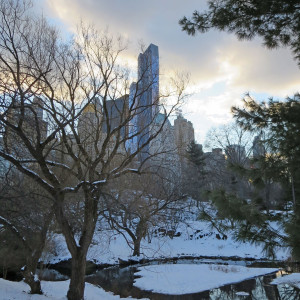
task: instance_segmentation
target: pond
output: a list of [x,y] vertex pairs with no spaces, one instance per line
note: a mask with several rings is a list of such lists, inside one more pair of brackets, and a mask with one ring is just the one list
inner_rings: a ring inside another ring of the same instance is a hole
[[[284,285],[277,286],[269,284],[272,280],[281,275],[275,273],[246,280],[238,283],[225,285],[221,287],[198,293],[179,295],[169,295],[157,293],[140,289],[133,285],[135,279],[139,277],[138,268],[142,266],[161,264],[162,262],[156,261],[147,264],[130,266],[122,268],[120,267],[112,267],[98,271],[91,275],[87,276],[86,281],[93,284],[100,286],[104,289],[122,297],[147,298],[155,300],[165,299],[170,300],[210,299],[215,300],[219,299],[230,300],[241,299],[246,300],[250,299],[285,300],[300,300],[300,290]],[[223,264],[265,268],[268,267],[278,267],[279,264],[267,262],[256,262],[213,260],[202,259],[184,260],[185,259],[176,261],[177,264]],[[283,271],[278,271],[282,273]]]

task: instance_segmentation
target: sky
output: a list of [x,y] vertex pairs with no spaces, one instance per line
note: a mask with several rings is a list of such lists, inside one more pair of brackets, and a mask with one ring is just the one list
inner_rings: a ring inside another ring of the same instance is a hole
[[174,71],[190,73],[190,85],[188,91],[191,95],[182,108],[184,117],[193,123],[197,142],[204,143],[207,131],[212,127],[227,123],[232,120],[230,109],[232,105],[241,105],[241,100],[247,91],[257,100],[266,100],[272,96],[277,99],[282,99],[299,91],[300,82],[299,69],[289,49],[279,48],[275,50],[266,49],[259,38],[249,41],[238,41],[234,35],[214,30],[192,37],[181,31],[178,21],[184,16],[191,16],[194,10],[203,10],[206,6],[206,0],[77,0],[34,0],[37,9],[43,12],[52,22],[58,26],[63,34],[69,34],[75,32],[76,26],[81,21],[92,23],[99,29],[107,28],[111,34],[124,36],[129,42],[126,59],[135,66],[142,42],[147,47],[151,42],[159,47],[160,61],[160,72],[166,75]]

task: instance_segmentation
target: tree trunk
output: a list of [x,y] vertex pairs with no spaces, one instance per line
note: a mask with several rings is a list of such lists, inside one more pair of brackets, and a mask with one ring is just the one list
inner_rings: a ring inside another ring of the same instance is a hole
[[70,251],[72,258],[72,265],[69,289],[67,295],[68,300],[83,300],[84,298],[85,281],[86,263],[86,257],[94,232],[97,219],[97,203],[94,199],[97,197],[91,197],[91,194],[85,190],[84,222],[82,226],[82,232],[78,243],[77,243],[71,226],[69,223],[68,218],[64,213],[63,205],[64,201],[64,195],[60,194],[56,195],[56,203],[55,212],[56,218],[61,227],[69,251]]
[[292,196],[294,207],[296,204],[296,199],[295,192],[294,179],[292,174],[291,178],[292,190]]
[[35,275],[39,259],[41,256],[42,251],[44,247],[45,241],[46,240],[41,240],[41,242],[35,248],[32,253],[28,253],[27,256],[26,262],[26,266],[23,273],[24,278],[24,282],[28,284],[29,285],[31,290],[30,293],[33,294],[44,294],[42,293],[41,284],[39,278]]
[[38,279],[36,275],[34,275],[35,271],[36,271],[36,267],[32,267],[27,265],[25,270],[23,274],[25,279],[24,281],[29,285],[31,290],[30,291],[31,294],[42,294],[41,284],[39,279]]
[[24,281],[30,286],[31,290],[31,294],[42,294],[41,284],[40,281],[36,275],[35,275],[38,264],[38,262],[40,258],[46,242],[46,237],[50,223],[51,223],[53,216],[53,211],[51,210],[49,214],[44,217],[45,218],[45,222],[42,228],[42,229],[38,235],[38,238],[36,242],[31,253],[28,253],[26,264],[26,267],[23,273],[23,275],[25,279]]
[[72,267],[70,283],[69,288],[67,295],[68,300],[83,300],[84,298],[85,279],[86,263],[86,256],[80,251],[79,250],[76,256],[75,254],[72,258]]
[[145,237],[147,227],[147,223],[146,223],[145,219],[141,218],[137,226],[135,236],[136,234],[136,239],[134,239],[134,249],[133,256],[140,256],[140,244],[143,237]]
[[140,248],[141,238],[138,238],[134,240],[134,247],[133,256],[140,256]]

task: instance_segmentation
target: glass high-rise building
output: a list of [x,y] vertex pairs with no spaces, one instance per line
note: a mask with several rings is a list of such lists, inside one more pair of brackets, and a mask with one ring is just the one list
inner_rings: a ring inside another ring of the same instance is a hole
[[[132,150],[136,149],[136,146],[141,147],[146,144],[149,139],[151,129],[154,124],[154,120],[159,112],[159,54],[158,47],[151,43],[144,53],[140,53],[138,59],[138,76],[137,81],[131,85],[129,99],[129,106],[134,115],[133,119],[130,126],[129,133],[131,135],[137,135],[132,138],[131,145]],[[149,156],[149,144],[143,147],[143,149],[140,153],[140,160],[142,161]]]

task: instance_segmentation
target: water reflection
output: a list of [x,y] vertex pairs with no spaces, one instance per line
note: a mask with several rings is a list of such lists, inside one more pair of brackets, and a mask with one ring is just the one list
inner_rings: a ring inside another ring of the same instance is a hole
[[216,289],[199,293],[180,295],[167,295],[141,290],[133,285],[134,279],[138,277],[137,268],[141,265],[123,268],[113,267],[99,271],[94,274],[87,277],[86,281],[93,284],[101,286],[104,290],[112,292],[122,297],[147,298],[155,300],[192,300],[196,299],[225,300],[239,300],[237,299],[247,300],[251,299],[256,300],[300,300],[300,292],[298,289],[285,285],[276,286],[269,284],[272,280],[281,275],[283,271],[278,272],[274,274],[263,276],[233,284],[226,285]]

